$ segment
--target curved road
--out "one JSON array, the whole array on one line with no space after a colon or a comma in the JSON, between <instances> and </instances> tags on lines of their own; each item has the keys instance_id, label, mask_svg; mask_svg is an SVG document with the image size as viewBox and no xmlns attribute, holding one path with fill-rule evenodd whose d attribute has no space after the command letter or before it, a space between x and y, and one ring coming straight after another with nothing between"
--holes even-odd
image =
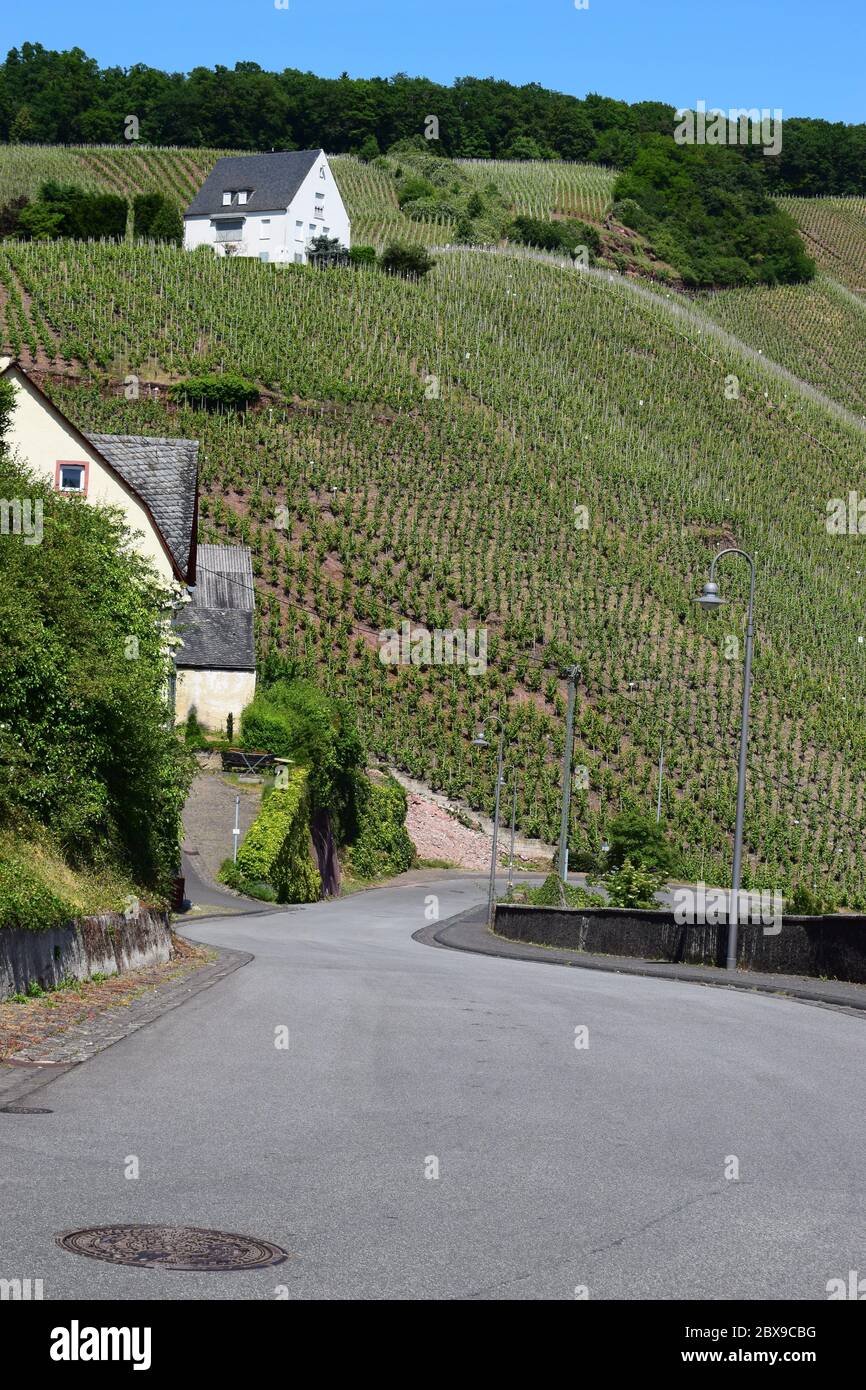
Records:
<instances>
[{"instance_id":1,"label":"curved road","mask_svg":"<svg viewBox=\"0 0 866 1390\"><path fill-rule=\"evenodd\" d=\"M663 980L602 974L448 951L413 941L436 894L441 919L483 900L486 886L483 876L378 890L313 908L201 923L197 938L254 953L254 962L50 1084L32 1103L53 1107L50 1116L0 1115L3 1191L0 1276L43 1278L46 1298L274 1298L284 1284L291 1298L570 1299L584 1285L590 1298L825 1299L827 1280L866 1268L866 1201L862 1181L866 1020L826 1008ZM66 1254L53 1243L58 1230L118 1221L181 1223L241 1232L274 1240L292 1253L285 1265L244 1275L155 1272L114 1266ZM588 1028L588 1048L575 1048L575 1028ZM132 1155L140 1161L137 1181L123 1176ZM288 1028L289 1048L275 1047L275 1030ZM724 1176L737 1159L739 1181Z\"/></svg>"}]
</instances>

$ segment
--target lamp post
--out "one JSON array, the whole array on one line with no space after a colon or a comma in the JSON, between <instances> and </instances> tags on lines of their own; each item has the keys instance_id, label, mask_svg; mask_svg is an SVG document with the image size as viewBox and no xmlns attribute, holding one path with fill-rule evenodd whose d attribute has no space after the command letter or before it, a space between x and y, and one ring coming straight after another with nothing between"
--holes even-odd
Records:
<instances>
[{"instance_id":1,"label":"lamp post","mask_svg":"<svg viewBox=\"0 0 866 1390\"><path fill-rule=\"evenodd\" d=\"M488 892L488 925L492 922L495 891L495 875L497 856L500 804L500 795L503 777L504 728L500 727L498 746L494 820L491 861ZM477 736L472 741L472 745L478 747L490 747L489 742L484 733L484 726L482 725Z\"/></svg>"},{"instance_id":2,"label":"lamp post","mask_svg":"<svg viewBox=\"0 0 866 1390\"><path fill-rule=\"evenodd\" d=\"M754 557L739 548L729 547L718 552L711 564L708 578L700 595L696 600L707 613L717 614L722 602L715 579L715 571L719 560L728 554L741 556L750 565L750 579L739 752L736 812L726 966L728 970L735 970L737 962L738 906L741 872L747 753L753 635L753 616L755 581Z\"/></svg>"},{"instance_id":3,"label":"lamp post","mask_svg":"<svg viewBox=\"0 0 866 1390\"><path fill-rule=\"evenodd\" d=\"M580 674L579 667L575 665L568 668L565 673L568 681L568 697L562 773L562 803L559 848L559 877L563 882L567 882L568 868L568 836L571 788L571 764L573 748L573 730L576 680Z\"/></svg>"},{"instance_id":4,"label":"lamp post","mask_svg":"<svg viewBox=\"0 0 866 1390\"><path fill-rule=\"evenodd\" d=\"M513 887L514 853L515 839L516 811L517 799L517 782L515 778L513 785L511 825L510 834L509 868L507 885L509 892Z\"/></svg>"}]
</instances>

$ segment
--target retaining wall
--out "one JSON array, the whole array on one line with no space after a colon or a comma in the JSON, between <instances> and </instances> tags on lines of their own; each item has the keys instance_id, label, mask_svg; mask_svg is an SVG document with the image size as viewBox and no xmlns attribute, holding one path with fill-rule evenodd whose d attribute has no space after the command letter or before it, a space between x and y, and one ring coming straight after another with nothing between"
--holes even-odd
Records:
<instances>
[{"instance_id":1,"label":"retaining wall","mask_svg":"<svg viewBox=\"0 0 866 1390\"><path fill-rule=\"evenodd\" d=\"M511 939L588 952L681 963L725 966L728 925L679 925L670 910L626 910L617 908L571 909L497 903L493 928L498 934ZM866 983L866 915L835 915L816 917L784 916L780 932L765 934L762 924L740 923L738 930L738 967L763 972L810 976Z\"/></svg>"},{"instance_id":2,"label":"retaining wall","mask_svg":"<svg viewBox=\"0 0 866 1390\"><path fill-rule=\"evenodd\" d=\"M34 980L46 990L68 976L84 980L98 972L107 975L167 961L171 955L172 945L168 913L141 909L137 916L127 919L121 912L80 919L62 927L41 931L0 928L0 1000L25 989Z\"/></svg>"}]
</instances>

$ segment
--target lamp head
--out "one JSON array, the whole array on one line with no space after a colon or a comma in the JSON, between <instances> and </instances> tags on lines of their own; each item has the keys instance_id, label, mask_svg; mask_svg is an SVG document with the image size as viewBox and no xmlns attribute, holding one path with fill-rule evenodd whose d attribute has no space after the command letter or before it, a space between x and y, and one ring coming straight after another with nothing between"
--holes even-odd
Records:
<instances>
[{"instance_id":1,"label":"lamp head","mask_svg":"<svg viewBox=\"0 0 866 1390\"><path fill-rule=\"evenodd\" d=\"M712 614L717 613L724 601L719 595L718 586L713 580L707 580L704 584L701 594L694 600L708 613Z\"/></svg>"}]
</instances>

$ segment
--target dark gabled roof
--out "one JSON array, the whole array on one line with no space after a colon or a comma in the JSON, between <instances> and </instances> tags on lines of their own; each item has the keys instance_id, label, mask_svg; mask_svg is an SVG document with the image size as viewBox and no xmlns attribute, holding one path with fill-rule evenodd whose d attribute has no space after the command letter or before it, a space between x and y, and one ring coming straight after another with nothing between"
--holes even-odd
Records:
<instances>
[{"instance_id":1,"label":"dark gabled roof","mask_svg":"<svg viewBox=\"0 0 866 1390\"><path fill-rule=\"evenodd\" d=\"M175 651L175 663L178 668L217 669L254 671L256 663L252 611L231 609L199 608L193 602L182 609L175 620L175 632L182 640L182 645Z\"/></svg>"},{"instance_id":2,"label":"dark gabled roof","mask_svg":"<svg viewBox=\"0 0 866 1390\"><path fill-rule=\"evenodd\" d=\"M186 210L185 216L211 215L219 213L241 215L247 212L274 211L287 208L315 162L323 152L319 149L310 150L221 157ZM224 191L236 191L244 189L252 190L247 204L224 207L222 197Z\"/></svg>"},{"instance_id":3,"label":"dark gabled roof","mask_svg":"<svg viewBox=\"0 0 866 1390\"><path fill-rule=\"evenodd\" d=\"M197 560L197 583L190 602L177 613L173 627L183 643L174 654L177 667L255 671L254 614L254 587L250 549L244 546L229 547L208 544L199 546Z\"/></svg>"},{"instance_id":4,"label":"dark gabled roof","mask_svg":"<svg viewBox=\"0 0 866 1390\"><path fill-rule=\"evenodd\" d=\"M194 576L194 563L198 441L176 438L88 433L85 437L146 504L182 576L190 581Z\"/></svg>"}]
</instances>

